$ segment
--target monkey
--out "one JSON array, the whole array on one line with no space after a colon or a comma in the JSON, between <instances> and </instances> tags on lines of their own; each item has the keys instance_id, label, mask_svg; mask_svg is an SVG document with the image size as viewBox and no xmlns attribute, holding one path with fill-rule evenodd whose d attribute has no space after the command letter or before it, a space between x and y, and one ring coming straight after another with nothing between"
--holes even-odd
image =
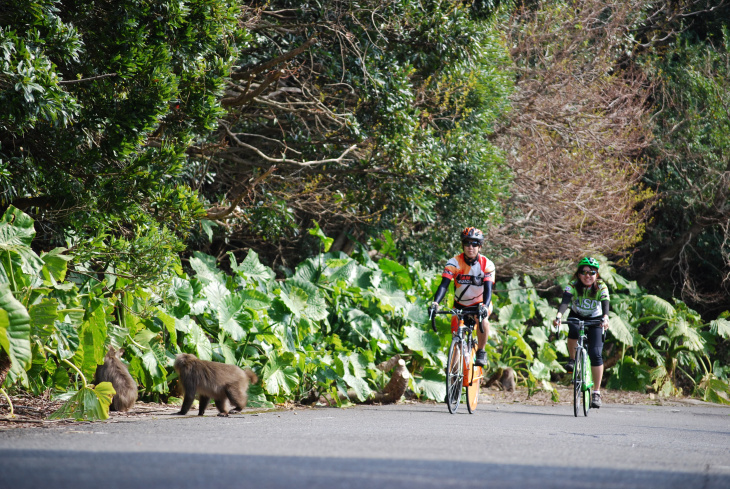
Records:
<instances>
[{"instance_id":1,"label":"monkey","mask_svg":"<svg viewBox=\"0 0 730 489\"><path fill-rule=\"evenodd\" d=\"M138 387L121 358L124 352L123 348L116 350L113 346L110 347L102 365L97 366L93 383L98 384L105 381L111 383L116 392L112 399L110 406L110 411L118 411L127 412L134 404L138 395Z\"/></svg>"},{"instance_id":2,"label":"monkey","mask_svg":"<svg viewBox=\"0 0 730 489\"><path fill-rule=\"evenodd\" d=\"M189 410L197 393L199 397L199 416L203 416L211 398L215 400L215 405L219 412L218 416L228 416L229 412L240 411L245 407L248 399L247 391L249 382L258 382L258 376L250 369L243 370L237 366L216 362L201 360L191 354L181 353L176 356L174 367L179 376L180 383L184 391L183 402L180 411L175 415L185 415ZM235 409L228 410L229 400Z\"/></svg>"},{"instance_id":3,"label":"monkey","mask_svg":"<svg viewBox=\"0 0 730 489\"><path fill-rule=\"evenodd\" d=\"M507 367L503 372L500 381L504 390L508 392L514 392L515 388L515 378L514 369Z\"/></svg>"}]
</instances>

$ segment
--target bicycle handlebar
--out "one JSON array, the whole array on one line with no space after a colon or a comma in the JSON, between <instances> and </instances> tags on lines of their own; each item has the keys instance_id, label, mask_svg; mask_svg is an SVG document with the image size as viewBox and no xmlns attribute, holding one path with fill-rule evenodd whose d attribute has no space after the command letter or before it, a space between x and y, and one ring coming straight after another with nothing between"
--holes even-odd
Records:
<instances>
[{"instance_id":1,"label":"bicycle handlebar","mask_svg":"<svg viewBox=\"0 0 730 489\"><path fill-rule=\"evenodd\" d=\"M479 326L481 331L482 329L481 321L486 317L486 314L482 314L480 310L480 304L475 306L468 306L461 309L456 308L446 309L440 309L438 310L429 308L431 322L433 331L438 332L435 323L435 316L438 314L448 314L455 315L461 319L467 316L473 315L477 315L479 319Z\"/></svg>"},{"instance_id":2,"label":"bicycle handlebar","mask_svg":"<svg viewBox=\"0 0 730 489\"><path fill-rule=\"evenodd\" d=\"M561 320L561 324L569 324L570 322L575 323L582 321L583 322L585 326L599 326L603 324L603 319L595 319L581 320L577 318L570 317L565 320Z\"/></svg>"},{"instance_id":3,"label":"bicycle handlebar","mask_svg":"<svg viewBox=\"0 0 730 489\"><path fill-rule=\"evenodd\" d=\"M598 327L603 325L603 319L592 319L582 320L573 317L569 317L566 319L561 318L561 324L578 323L583 321L584 326L589 327ZM605 343L606 333L606 329L604 328L602 332L602 339ZM550 328L553 330L555 328ZM557 332L557 330L552 331Z\"/></svg>"}]
</instances>

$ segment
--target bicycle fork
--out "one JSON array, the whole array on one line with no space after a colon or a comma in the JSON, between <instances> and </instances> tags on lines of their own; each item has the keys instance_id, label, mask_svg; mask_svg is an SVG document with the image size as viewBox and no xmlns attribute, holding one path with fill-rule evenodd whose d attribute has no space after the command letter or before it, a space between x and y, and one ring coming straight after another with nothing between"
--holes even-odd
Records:
<instances>
[{"instance_id":1,"label":"bicycle fork","mask_svg":"<svg viewBox=\"0 0 730 489\"><path fill-rule=\"evenodd\" d=\"M583 391L590 390L593 388L594 384L592 376L592 369L591 365L590 358L585 350L582 350L582 354L585 360L582 363L584 371L583 374L584 383L582 387Z\"/></svg>"}]
</instances>

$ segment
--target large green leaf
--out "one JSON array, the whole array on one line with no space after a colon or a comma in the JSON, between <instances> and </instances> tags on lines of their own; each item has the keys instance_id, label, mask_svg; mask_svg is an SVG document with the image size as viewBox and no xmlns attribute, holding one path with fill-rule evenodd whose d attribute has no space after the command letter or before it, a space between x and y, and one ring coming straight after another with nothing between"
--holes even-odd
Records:
<instances>
[{"instance_id":1,"label":"large green leaf","mask_svg":"<svg viewBox=\"0 0 730 489\"><path fill-rule=\"evenodd\" d=\"M530 329L530 333L529 338L534 342L535 342L538 347L542 346L549 341L549 340L544 328L538 327L534 327Z\"/></svg>"},{"instance_id":2,"label":"large green leaf","mask_svg":"<svg viewBox=\"0 0 730 489\"><path fill-rule=\"evenodd\" d=\"M621 389L645 392L647 387L651 384L651 375L648 369L642 365L637 360L632 357L627 355L614 367L610 370L611 374L607 383L607 387L613 389Z\"/></svg>"},{"instance_id":3,"label":"large green leaf","mask_svg":"<svg viewBox=\"0 0 730 489\"><path fill-rule=\"evenodd\" d=\"M200 359L210 361L212 358L212 347L209 339L201 327L196 322L191 322L190 327L190 333L185 336L185 344L192 348Z\"/></svg>"},{"instance_id":4,"label":"large green leaf","mask_svg":"<svg viewBox=\"0 0 730 489\"><path fill-rule=\"evenodd\" d=\"M430 322L428 310L428 305L423 302L418 302L414 303L408 303L406 306L406 317L408 321L420 324L429 324L430 328Z\"/></svg>"},{"instance_id":5,"label":"large green leaf","mask_svg":"<svg viewBox=\"0 0 730 489\"><path fill-rule=\"evenodd\" d=\"M438 402L443 402L446 394L445 381L446 379L442 369L426 368L421 372L420 377L413 377L414 390L418 393L420 397L437 401Z\"/></svg>"},{"instance_id":6,"label":"large green leaf","mask_svg":"<svg viewBox=\"0 0 730 489\"><path fill-rule=\"evenodd\" d=\"M317 287L311 283L303 281L299 279L291 279L286 281L285 285L286 293L282 290L281 298L296 316L304 316L313 321L319 321L327 318L327 308L325 300L322 296Z\"/></svg>"},{"instance_id":7,"label":"large green leaf","mask_svg":"<svg viewBox=\"0 0 730 489\"><path fill-rule=\"evenodd\" d=\"M80 344L79 331L73 324L66 322L61 322L57 321L55 324L55 330L52 337L56 344L56 352L59 358L63 360L67 360L73 357L75 353L79 348Z\"/></svg>"},{"instance_id":8,"label":"large green leaf","mask_svg":"<svg viewBox=\"0 0 730 489\"><path fill-rule=\"evenodd\" d=\"M609 320L609 326L608 331L620 342L628 346L633 346L633 332L632 334L633 327L620 316L615 314L611 313Z\"/></svg>"},{"instance_id":9,"label":"large green leaf","mask_svg":"<svg viewBox=\"0 0 730 489\"><path fill-rule=\"evenodd\" d=\"M254 408L270 408L274 407L274 404L266 399L265 391L263 389L260 385L250 385L248 391L248 400L247 407Z\"/></svg>"},{"instance_id":10,"label":"large green leaf","mask_svg":"<svg viewBox=\"0 0 730 489\"><path fill-rule=\"evenodd\" d=\"M531 365L529 370L537 380L550 380L550 371L549 367L539 360L535 358Z\"/></svg>"},{"instance_id":11,"label":"large green leaf","mask_svg":"<svg viewBox=\"0 0 730 489\"><path fill-rule=\"evenodd\" d=\"M240 296L236 296L228 295L217 308L217 312L219 323L219 328L229 334L234 341L240 341L245 335L244 329L239 321L243 300Z\"/></svg>"},{"instance_id":12,"label":"large green leaf","mask_svg":"<svg viewBox=\"0 0 730 489\"><path fill-rule=\"evenodd\" d=\"M49 337L53 334L55 322L58 318L58 310L59 302L55 299L44 298L39 303L31 305L28 311L30 318L32 334L44 339Z\"/></svg>"},{"instance_id":13,"label":"large green leaf","mask_svg":"<svg viewBox=\"0 0 730 489\"><path fill-rule=\"evenodd\" d=\"M517 304L508 304L500 307L498 314L499 324L507 326L508 325L512 325L516 326L520 325L530 318L531 305L526 303L519 303Z\"/></svg>"},{"instance_id":14,"label":"large green leaf","mask_svg":"<svg viewBox=\"0 0 730 489\"><path fill-rule=\"evenodd\" d=\"M730 338L730 320L723 318L719 318L710 322L710 328L713 334L715 334L727 339Z\"/></svg>"},{"instance_id":15,"label":"large green leaf","mask_svg":"<svg viewBox=\"0 0 730 489\"><path fill-rule=\"evenodd\" d=\"M328 273L328 282L335 283L339 281L343 281L347 284L352 284L357 276L360 265L355 261L349 258L345 263L335 267L333 262L335 260L328 260L328 270L325 272Z\"/></svg>"},{"instance_id":16,"label":"large green leaf","mask_svg":"<svg viewBox=\"0 0 730 489\"><path fill-rule=\"evenodd\" d=\"M243 306L255 310L262 310L267 308L272 304L272 299L267 295L261 292L254 290L245 290L240 292L240 296L243 302Z\"/></svg>"},{"instance_id":17,"label":"large green leaf","mask_svg":"<svg viewBox=\"0 0 730 489\"><path fill-rule=\"evenodd\" d=\"M274 272L271 269L260 263L257 252L250 250L243 262L239 265L236 264L236 260L232 253L228 253L231 260L231 267L234 272L244 277L244 279L251 279L263 281L272 280L275 276Z\"/></svg>"},{"instance_id":18,"label":"large green leaf","mask_svg":"<svg viewBox=\"0 0 730 489\"><path fill-rule=\"evenodd\" d=\"M47 253L42 253L40 258L45 264L42 271L44 280L52 284L63 282L66 276L68 264L73 258L72 256L62 254L67 250L64 248L56 248Z\"/></svg>"},{"instance_id":19,"label":"large green leaf","mask_svg":"<svg viewBox=\"0 0 730 489\"><path fill-rule=\"evenodd\" d=\"M730 384L726 381L717 378L710 373L703 378L699 386L704 392L703 399L706 401L721 404L730 404Z\"/></svg>"},{"instance_id":20,"label":"large green leaf","mask_svg":"<svg viewBox=\"0 0 730 489\"><path fill-rule=\"evenodd\" d=\"M210 282L203 287L202 294L207 299L211 309L216 312L226 308L226 300L231 294L224 284L216 281Z\"/></svg>"},{"instance_id":21,"label":"large green leaf","mask_svg":"<svg viewBox=\"0 0 730 489\"><path fill-rule=\"evenodd\" d=\"M371 396L372 392L366 381L362 378L354 376L348 371L346 371L342 378L346 383L354 392L358 399L363 402Z\"/></svg>"},{"instance_id":22,"label":"large green leaf","mask_svg":"<svg viewBox=\"0 0 730 489\"><path fill-rule=\"evenodd\" d=\"M348 309L345 313L346 327L356 333L364 342L368 342L371 337L371 333L373 329L373 318L359 309L352 308L354 309Z\"/></svg>"},{"instance_id":23,"label":"large green leaf","mask_svg":"<svg viewBox=\"0 0 730 489\"><path fill-rule=\"evenodd\" d=\"M90 421L107 419L110 405L113 397L116 393L110 382L101 382L92 389L88 387L83 387L76 393L58 410L49 416L50 419L73 419L78 421L85 420Z\"/></svg>"},{"instance_id":24,"label":"large green leaf","mask_svg":"<svg viewBox=\"0 0 730 489\"><path fill-rule=\"evenodd\" d=\"M268 315L274 322L283 324L287 324L290 322L292 315L292 311L283 300L279 297L275 297L273 300L271 305L267 311Z\"/></svg>"},{"instance_id":25,"label":"large green leaf","mask_svg":"<svg viewBox=\"0 0 730 489\"><path fill-rule=\"evenodd\" d=\"M518 332L513 330L507 331L507 335L511 338L510 343L517 347L528 361L533 361L534 357L534 354L532 349Z\"/></svg>"},{"instance_id":26,"label":"large green leaf","mask_svg":"<svg viewBox=\"0 0 730 489\"><path fill-rule=\"evenodd\" d=\"M40 272L45 264L31 248L31 243L35 233L33 219L21 211L10 205L0 220L0 254L5 254L8 252L16 252L20 257L20 264L22 272L28 275L35 275Z\"/></svg>"},{"instance_id":27,"label":"large green leaf","mask_svg":"<svg viewBox=\"0 0 730 489\"><path fill-rule=\"evenodd\" d=\"M693 351L700 351L704 349L705 341L696 329L695 329L686 321L682 318L678 319L669 323L667 330L668 336L671 338L676 338L681 337L683 345Z\"/></svg>"},{"instance_id":28,"label":"large green leaf","mask_svg":"<svg viewBox=\"0 0 730 489\"><path fill-rule=\"evenodd\" d=\"M518 276L514 275L513 277L507 285L508 292L508 296L510 300L511 304L515 305L525 303L528 301L528 293L522 285Z\"/></svg>"},{"instance_id":29,"label":"large green leaf","mask_svg":"<svg viewBox=\"0 0 730 489\"><path fill-rule=\"evenodd\" d=\"M205 284L222 280L222 274L218 268L215 258L211 256L198 252L194 252L192 257L189 260L190 265L196 273L196 278Z\"/></svg>"},{"instance_id":30,"label":"large green leaf","mask_svg":"<svg viewBox=\"0 0 730 489\"><path fill-rule=\"evenodd\" d=\"M194 293L193 287L189 281L177 277L173 277L172 282L171 290L175 295L181 302L190 303L193 301Z\"/></svg>"},{"instance_id":31,"label":"large green leaf","mask_svg":"<svg viewBox=\"0 0 730 489\"><path fill-rule=\"evenodd\" d=\"M378 261L378 266L385 274L393 276L401 289L405 290L410 290L413 286L413 284L408 271L405 267L394 261L386 258L383 258Z\"/></svg>"},{"instance_id":32,"label":"large green leaf","mask_svg":"<svg viewBox=\"0 0 730 489\"><path fill-rule=\"evenodd\" d=\"M430 331L426 331L422 329L413 327L406 327L404 331L405 333L405 338L401 341L404 345L408 346L411 350L420 352L426 358L431 360L433 356L437 355L441 348L440 340L436 334Z\"/></svg>"},{"instance_id":33,"label":"large green leaf","mask_svg":"<svg viewBox=\"0 0 730 489\"><path fill-rule=\"evenodd\" d=\"M269 358L262 372L262 383L268 393L274 395L289 395L297 388L299 381L299 377L296 370L291 364L294 359L294 355L290 353L285 354L281 356L274 352Z\"/></svg>"},{"instance_id":34,"label":"large green leaf","mask_svg":"<svg viewBox=\"0 0 730 489\"><path fill-rule=\"evenodd\" d=\"M5 313L0 316L0 336L4 336L0 344L7 352L12 362L12 366L6 381L9 385L15 382L31 366L32 358L30 338L30 316L25 308L15 297L7 284L0 284L0 307Z\"/></svg>"},{"instance_id":35,"label":"large green leaf","mask_svg":"<svg viewBox=\"0 0 730 489\"><path fill-rule=\"evenodd\" d=\"M371 294L379 300L386 310L401 310L407 307L409 303L406 298L405 294L397 282L394 281L392 277L385 277L380 286Z\"/></svg>"},{"instance_id":36,"label":"large green leaf","mask_svg":"<svg viewBox=\"0 0 730 489\"><path fill-rule=\"evenodd\" d=\"M675 308L667 301L655 295L648 294L641 297L641 302L649 315L654 315L666 318L670 318L674 316L676 312Z\"/></svg>"}]
</instances>

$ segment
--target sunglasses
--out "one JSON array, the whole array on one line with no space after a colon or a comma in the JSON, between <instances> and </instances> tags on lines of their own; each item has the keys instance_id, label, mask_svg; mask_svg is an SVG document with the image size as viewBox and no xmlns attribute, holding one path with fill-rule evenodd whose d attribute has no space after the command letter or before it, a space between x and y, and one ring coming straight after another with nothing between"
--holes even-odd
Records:
<instances>
[{"instance_id":1,"label":"sunglasses","mask_svg":"<svg viewBox=\"0 0 730 489\"><path fill-rule=\"evenodd\" d=\"M477 241L466 241L462 242L463 246L478 247L482 246L481 245L481 243Z\"/></svg>"},{"instance_id":2,"label":"sunglasses","mask_svg":"<svg viewBox=\"0 0 730 489\"><path fill-rule=\"evenodd\" d=\"M589 276L595 276L597 273L597 271L593 270L583 270L579 272L580 275Z\"/></svg>"}]
</instances>

